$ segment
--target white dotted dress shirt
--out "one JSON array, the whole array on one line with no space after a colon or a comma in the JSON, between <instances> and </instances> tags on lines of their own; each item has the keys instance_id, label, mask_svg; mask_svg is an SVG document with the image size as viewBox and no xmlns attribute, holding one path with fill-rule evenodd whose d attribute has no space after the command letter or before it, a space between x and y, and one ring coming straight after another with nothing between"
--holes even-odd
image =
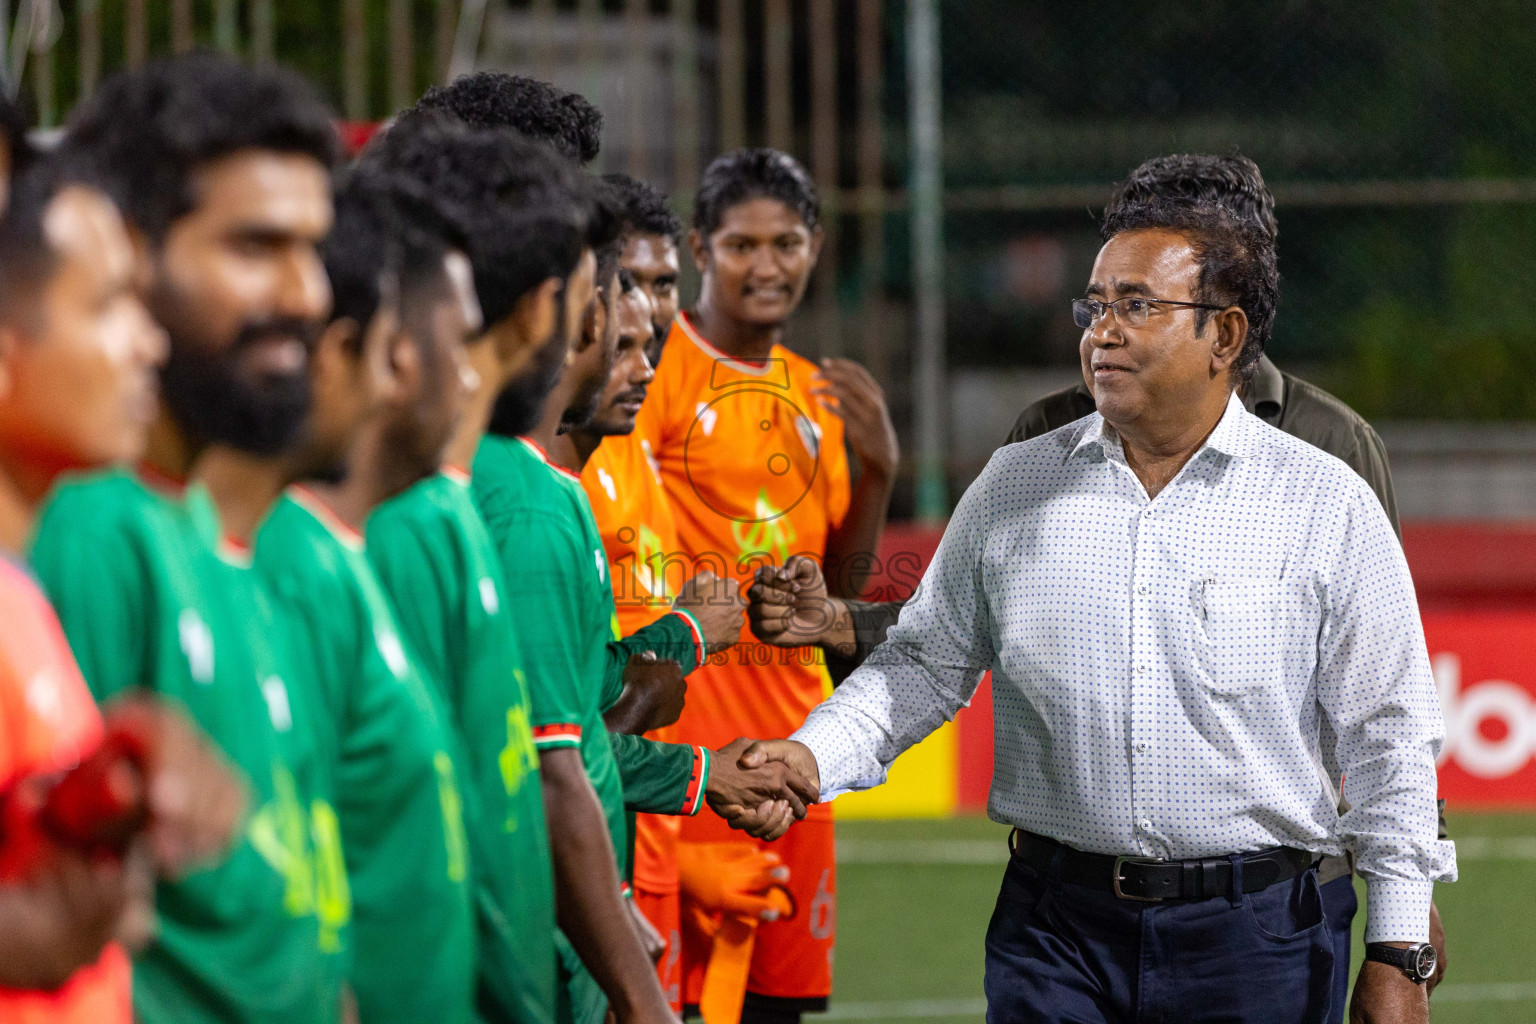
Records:
<instances>
[{"instance_id":1,"label":"white dotted dress shirt","mask_svg":"<svg viewBox=\"0 0 1536 1024\"><path fill-rule=\"evenodd\" d=\"M1127 465L1118 436L1097 414L1032 440L1001 448L962 499L917 592L884 643L794 734L817 758L824 797L880 784L891 761L966 706L985 671L993 671L995 762L989 816L1089 852L1173 859L1217 856L1281 845L1334 855L1352 847L1368 889L1367 941L1426 941L1433 880L1455 880L1454 845L1437 839L1436 762L1444 730L1412 584L1402 550L1375 495L1345 463L1260 421L1234 397L1209 440L1153 500ZM1341 773L1349 812L1338 811Z\"/></svg>"}]
</instances>

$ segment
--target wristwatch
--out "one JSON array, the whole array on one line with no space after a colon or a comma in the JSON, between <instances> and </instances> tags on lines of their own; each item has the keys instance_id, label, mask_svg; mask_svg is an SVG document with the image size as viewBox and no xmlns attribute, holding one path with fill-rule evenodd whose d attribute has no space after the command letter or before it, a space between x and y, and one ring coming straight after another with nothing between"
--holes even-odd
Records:
<instances>
[{"instance_id":1,"label":"wristwatch","mask_svg":"<svg viewBox=\"0 0 1536 1024\"><path fill-rule=\"evenodd\" d=\"M1419 984L1427 982L1435 973L1438 961L1438 956L1434 947L1427 943L1420 943L1401 948L1383 943L1371 943L1366 946L1365 959L1396 967L1401 970L1408 979Z\"/></svg>"}]
</instances>

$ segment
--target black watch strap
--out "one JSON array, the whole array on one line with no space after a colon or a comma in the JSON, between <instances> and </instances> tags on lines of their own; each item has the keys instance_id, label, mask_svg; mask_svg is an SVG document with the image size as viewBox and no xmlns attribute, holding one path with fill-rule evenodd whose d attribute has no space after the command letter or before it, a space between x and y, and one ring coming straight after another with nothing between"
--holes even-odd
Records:
<instances>
[{"instance_id":1,"label":"black watch strap","mask_svg":"<svg viewBox=\"0 0 1536 1024\"><path fill-rule=\"evenodd\" d=\"M1365 960L1381 963L1398 968L1412 981L1422 984L1434 975L1437 964L1437 953L1429 943L1419 943L1403 948L1381 943L1370 943L1365 947Z\"/></svg>"}]
</instances>

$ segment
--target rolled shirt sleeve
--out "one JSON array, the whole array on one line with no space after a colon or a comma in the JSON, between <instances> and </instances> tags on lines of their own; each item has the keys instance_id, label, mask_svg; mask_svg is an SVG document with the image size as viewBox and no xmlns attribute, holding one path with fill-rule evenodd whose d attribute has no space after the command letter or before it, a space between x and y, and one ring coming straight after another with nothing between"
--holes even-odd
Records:
<instances>
[{"instance_id":1,"label":"rolled shirt sleeve","mask_svg":"<svg viewBox=\"0 0 1536 1024\"><path fill-rule=\"evenodd\" d=\"M1435 764L1444 740L1444 725L1408 567L1383 508L1362 482L1349 510L1338 557L1351 571L1336 573L1327 588L1317 667L1318 698L1336 735L1335 757L1344 775L1343 795L1349 807L1338 826L1356 849L1357 869L1367 885L1367 942L1426 941L1433 882L1456 880L1455 844L1440 839Z\"/></svg>"},{"instance_id":2,"label":"rolled shirt sleeve","mask_svg":"<svg viewBox=\"0 0 1536 1024\"><path fill-rule=\"evenodd\" d=\"M993 658L988 602L981 583L979 556L986 528L994 460L961 501L920 584L885 640L827 701L815 708L792 738L806 744L816 756L824 799L883 783L889 763L966 707Z\"/></svg>"}]
</instances>

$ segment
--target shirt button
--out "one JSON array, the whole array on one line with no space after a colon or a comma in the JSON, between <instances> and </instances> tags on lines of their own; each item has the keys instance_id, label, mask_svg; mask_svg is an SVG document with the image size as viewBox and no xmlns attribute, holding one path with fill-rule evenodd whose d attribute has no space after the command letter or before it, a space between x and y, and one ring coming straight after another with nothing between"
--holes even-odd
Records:
<instances>
[{"instance_id":1,"label":"shirt button","mask_svg":"<svg viewBox=\"0 0 1536 1024\"><path fill-rule=\"evenodd\" d=\"M1145 595L1149 593L1149 588L1146 584L1142 584L1137 587L1137 593L1141 595Z\"/></svg>"},{"instance_id":2,"label":"shirt button","mask_svg":"<svg viewBox=\"0 0 1536 1024\"><path fill-rule=\"evenodd\" d=\"M1150 832L1152 827L1150 820L1146 819L1141 819L1137 824L1137 826L1141 831Z\"/></svg>"},{"instance_id":3,"label":"shirt button","mask_svg":"<svg viewBox=\"0 0 1536 1024\"><path fill-rule=\"evenodd\" d=\"M1135 746L1135 751L1138 753L1145 753L1148 748L1148 744L1145 742L1138 742Z\"/></svg>"}]
</instances>

